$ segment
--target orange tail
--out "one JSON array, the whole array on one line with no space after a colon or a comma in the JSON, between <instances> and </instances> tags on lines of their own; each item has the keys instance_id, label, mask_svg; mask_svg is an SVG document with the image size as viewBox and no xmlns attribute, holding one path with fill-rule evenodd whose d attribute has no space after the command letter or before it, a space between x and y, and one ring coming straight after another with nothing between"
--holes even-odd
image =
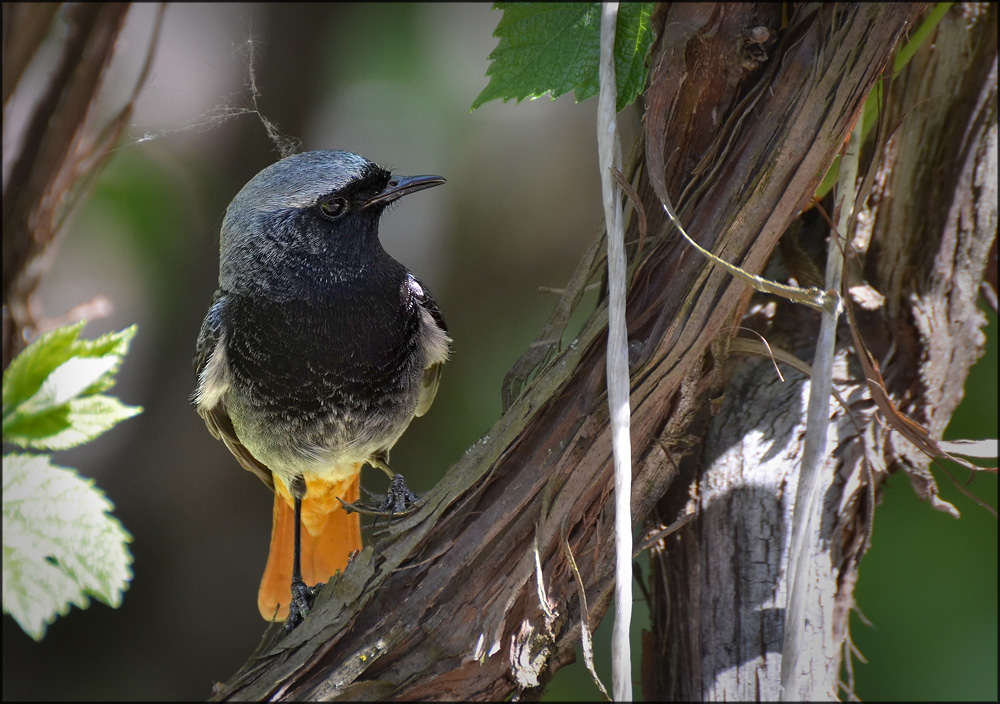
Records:
<instances>
[{"instance_id":1,"label":"orange tail","mask_svg":"<svg viewBox=\"0 0 1000 704\"><path fill-rule=\"evenodd\" d=\"M357 473L344 481L332 482L317 478L306 478L306 494L302 502L301 565L303 581L310 586L326 581L337 572L345 568L351 553L361 549L360 516L356 513L349 514L341 508L338 498L353 503L359 500L360 464ZM258 594L259 611L265 620L283 621L288 617L291 594L291 578L293 558L294 523L294 502L284 482L275 474L275 488L272 535L269 556Z\"/></svg>"}]
</instances>

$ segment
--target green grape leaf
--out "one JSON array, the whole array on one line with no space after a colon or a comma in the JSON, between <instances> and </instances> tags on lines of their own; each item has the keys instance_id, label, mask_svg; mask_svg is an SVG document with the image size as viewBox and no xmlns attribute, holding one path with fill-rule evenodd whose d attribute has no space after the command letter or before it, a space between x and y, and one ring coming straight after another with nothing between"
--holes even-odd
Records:
<instances>
[{"instance_id":1,"label":"green grape leaf","mask_svg":"<svg viewBox=\"0 0 1000 704\"><path fill-rule=\"evenodd\" d=\"M44 450L63 450L85 443L104 433L118 423L140 413L143 408L124 404L115 398L101 393L81 398L74 398L62 404L35 415L22 415L12 421L4 431L4 440L19 445Z\"/></svg>"},{"instance_id":2,"label":"green grape leaf","mask_svg":"<svg viewBox=\"0 0 1000 704\"><path fill-rule=\"evenodd\" d=\"M140 412L142 408L125 405L115 399L98 393L114 386L114 377L135 333L135 326L91 340L78 340L83 322L52 331L41 336L14 359L3 374L3 432L5 441L37 449L65 449L93 439L119 422Z\"/></svg>"},{"instance_id":3,"label":"green grape leaf","mask_svg":"<svg viewBox=\"0 0 1000 704\"><path fill-rule=\"evenodd\" d=\"M80 478L74 470L54 465L47 456L13 453L3 456L2 535L2 589L3 611L10 614L31 637L39 641L57 615L66 615L71 604L86 609L91 596L113 607L118 606L131 578L131 557L126 546L132 538L109 512L114 507L90 481Z\"/></svg>"},{"instance_id":4,"label":"green grape leaf","mask_svg":"<svg viewBox=\"0 0 1000 704\"><path fill-rule=\"evenodd\" d=\"M601 3L497 3L493 7L504 11L494 34L500 41L490 56L491 64L487 71L490 81L473 103L472 111L491 100L532 99L548 94L554 99L572 90L578 103L599 93L598 69ZM616 103L619 111L632 102L644 91L647 72L646 56L653 37L649 21L654 3L622 3L619 10L614 51L618 94Z\"/></svg>"}]
</instances>

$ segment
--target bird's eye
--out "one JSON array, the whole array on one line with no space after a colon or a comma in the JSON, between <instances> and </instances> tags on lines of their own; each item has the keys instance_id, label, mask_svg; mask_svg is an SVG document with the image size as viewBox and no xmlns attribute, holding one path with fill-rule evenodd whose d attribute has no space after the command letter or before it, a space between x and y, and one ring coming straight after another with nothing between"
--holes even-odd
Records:
<instances>
[{"instance_id":1,"label":"bird's eye","mask_svg":"<svg viewBox=\"0 0 1000 704\"><path fill-rule=\"evenodd\" d=\"M324 216L330 219L338 219L347 213L349 206L347 199L340 197L331 197L320 200L318 205L321 212Z\"/></svg>"}]
</instances>

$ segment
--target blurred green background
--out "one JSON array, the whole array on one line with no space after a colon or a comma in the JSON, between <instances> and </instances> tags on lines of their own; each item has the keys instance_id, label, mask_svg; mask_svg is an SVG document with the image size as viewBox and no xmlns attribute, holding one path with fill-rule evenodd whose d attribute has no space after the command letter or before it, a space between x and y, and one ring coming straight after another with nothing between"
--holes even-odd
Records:
<instances>
[{"instance_id":1,"label":"blurred green background","mask_svg":"<svg viewBox=\"0 0 1000 704\"><path fill-rule=\"evenodd\" d=\"M112 300L114 314L86 326L88 337L136 323L140 328L115 390L126 403L144 405L146 412L88 446L55 455L57 461L96 479L134 539L134 580L118 611L97 604L57 621L40 644L32 641L7 617L3 625L3 699L204 699L252 653L264 628L255 604L270 533L271 496L207 431L188 400L195 383L191 363L199 327L217 280L218 228L228 201L250 177L277 157L258 119L250 114L223 120L218 109L250 106L245 78L251 36L261 111L286 133L301 138L304 149L348 148L404 174L437 173L449 184L407 200L383 219L382 244L432 288L456 342L433 410L412 425L392 454L416 491L426 490L498 417L502 376L537 334L555 300L538 288L563 286L601 218L594 117L596 99L576 106L570 98L512 104L490 103L470 115L468 107L483 87L499 13L484 4L279 4L170 5L157 58L124 146L116 153L72 223L39 295L47 315L56 316L100 294ZM941 479L943 492L964 514L959 522L916 501L904 476L891 479L876 517L873 547L862 566L857 603L874 626L853 622L852 637L871 664L855 666L861 699L997 699L996 521ZM979 363L949 437L996 437L996 319L991 319L989 355ZM125 100L144 57L156 7L135 5L109 76L102 111L108 115ZM599 698L580 662L559 672L546 695L550 700ZM35 95L47 69L39 64L24 79L4 134L5 160L23 119L25 97ZM609 684L609 620L597 630L598 671ZM969 488L996 506L996 476L984 476ZM622 119L626 149L639 128L634 107ZM636 654L647 615L644 604L637 604L633 640ZM45 51L56 52L65 30L58 28ZM365 481L379 488L381 478L371 471Z\"/></svg>"}]
</instances>

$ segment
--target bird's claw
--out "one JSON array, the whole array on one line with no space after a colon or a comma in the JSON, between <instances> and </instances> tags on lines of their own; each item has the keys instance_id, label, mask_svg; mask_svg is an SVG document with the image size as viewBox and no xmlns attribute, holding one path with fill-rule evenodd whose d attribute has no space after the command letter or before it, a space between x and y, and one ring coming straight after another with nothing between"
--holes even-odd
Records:
<instances>
[{"instance_id":1,"label":"bird's claw","mask_svg":"<svg viewBox=\"0 0 1000 704\"><path fill-rule=\"evenodd\" d=\"M322 585L309 586L300 580L294 580L291 585L291 592L292 596L288 616L285 621L285 631L290 632L300 625L310 611L313 603Z\"/></svg>"},{"instance_id":2,"label":"bird's claw","mask_svg":"<svg viewBox=\"0 0 1000 704\"><path fill-rule=\"evenodd\" d=\"M340 500L341 505L347 513L355 512L368 515L379 516L387 516L390 522L394 516L402 516L411 513L415 508L415 504L419 497L407 485L402 475L397 473L393 477L387 493L378 505L372 505L359 502L351 503ZM374 499L380 498L374 494L368 494Z\"/></svg>"}]
</instances>

